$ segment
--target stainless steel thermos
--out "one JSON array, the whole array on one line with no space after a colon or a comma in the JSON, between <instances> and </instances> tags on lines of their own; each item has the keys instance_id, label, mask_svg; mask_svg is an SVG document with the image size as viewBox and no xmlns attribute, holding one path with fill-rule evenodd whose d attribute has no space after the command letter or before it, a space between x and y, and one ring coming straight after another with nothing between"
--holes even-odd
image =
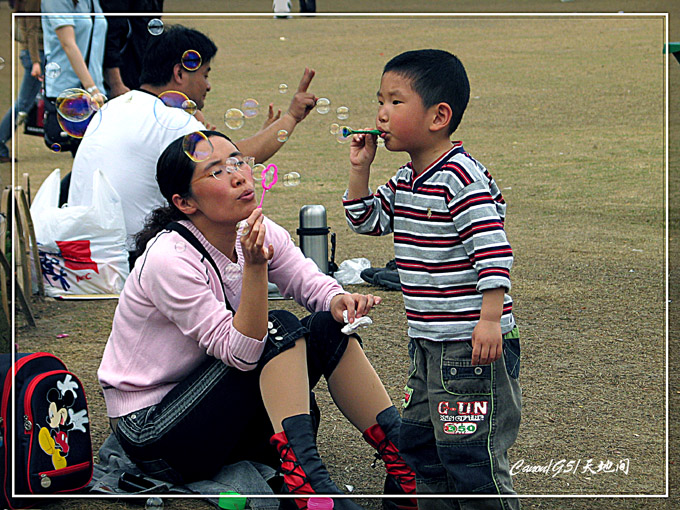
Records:
<instances>
[{"instance_id":1,"label":"stainless steel thermos","mask_svg":"<svg viewBox=\"0 0 680 510\"><path fill-rule=\"evenodd\" d=\"M300 228L297 229L297 233L300 239L300 246L301 250L305 256L312 259L323 273L328 274L332 274L335 269L334 257L335 253L335 234L331 234L332 254L330 263L328 253L328 236L331 230L327 225L327 218L325 206L319 205L305 205L300 209L299 218Z\"/></svg>"}]
</instances>

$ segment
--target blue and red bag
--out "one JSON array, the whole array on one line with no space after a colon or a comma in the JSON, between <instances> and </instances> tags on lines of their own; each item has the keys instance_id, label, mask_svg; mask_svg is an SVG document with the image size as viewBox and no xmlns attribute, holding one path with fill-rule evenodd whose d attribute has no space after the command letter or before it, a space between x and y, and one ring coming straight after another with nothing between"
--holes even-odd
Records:
<instances>
[{"instance_id":1,"label":"blue and red bag","mask_svg":"<svg viewBox=\"0 0 680 510\"><path fill-rule=\"evenodd\" d=\"M4 463L3 489L0 495L0 508L27 508L40 502L35 498L22 498L23 495L50 495L77 491L89 485L93 471L93 458L87 402L82 383L57 356L45 352L28 354L16 354L14 366L10 354L0 354L0 387L2 391L0 413L0 462ZM14 419L12 413L12 403L14 403ZM14 480L14 497L12 486Z\"/></svg>"}]
</instances>

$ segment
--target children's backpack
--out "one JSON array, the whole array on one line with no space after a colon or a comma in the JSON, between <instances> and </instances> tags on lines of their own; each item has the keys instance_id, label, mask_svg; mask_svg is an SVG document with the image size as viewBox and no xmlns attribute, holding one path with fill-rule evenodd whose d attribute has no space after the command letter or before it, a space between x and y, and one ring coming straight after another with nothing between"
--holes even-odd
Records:
<instances>
[{"instance_id":1,"label":"children's backpack","mask_svg":"<svg viewBox=\"0 0 680 510\"><path fill-rule=\"evenodd\" d=\"M93 473L93 458L87 402L82 383L64 364L58 357L46 352L28 354L16 354L13 366L10 354L0 354L0 387L2 392L0 412L0 462L3 466L3 486L0 495L0 508L26 508L40 503L36 498L22 498L21 495L49 495L76 491L88 485ZM14 480L16 497L12 497L12 480ZM12 401L15 407L14 422L12 418ZM16 455L13 460L13 447Z\"/></svg>"}]
</instances>

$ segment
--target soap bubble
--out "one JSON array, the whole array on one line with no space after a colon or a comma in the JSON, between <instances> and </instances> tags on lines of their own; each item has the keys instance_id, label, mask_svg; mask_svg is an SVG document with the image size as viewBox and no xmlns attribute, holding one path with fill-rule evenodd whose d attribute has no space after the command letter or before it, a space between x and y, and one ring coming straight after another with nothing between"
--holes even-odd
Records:
<instances>
[{"instance_id":1,"label":"soap bubble","mask_svg":"<svg viewBox=\"0 0 680 510\"><path fill-rule=\"evenodd\" d=\"M57 115L57 121L64 132L68 135L74 138L82 138L85 136L86 130L91 129L90 133L94 132L101 122L101 110L95 114L88 117L80 121L72 121L65 118L60 115Z\"/></svg>"},{"instance_id":2,"label":"soap bubble","mask_svg":"<svg viewBox=\"0 0 680 510\"><path fill-rule=\"evenodd\" d=\"M339 124L335 123L332 123L329 128L330 134L335 135L337 134L340 128Z\"/></svg>"},{"instance_id":3,"label":"soap bubble","mask_svg":"<svg viewBox=\"0 0 680 510\"><path fill-rule=\"evenodd\" d=\"M290 187L297 186L300 182L300 174L297 172L293 171L288 173L283 176L283 185L286 187Z\"/></svg>"},{"instance_id":4,"label":"soap bubble","mask_svg":"<svg viewBox=\"0 0 680 510\"><path fill-rule=\"evenodd\" d=\"M235 108L231 108L226 111L224 118L225 124L229 129L236 130L242 128L245 123L245 116L243 112L239 109Z\"/></svg>"},{"instance_id":5,"label":"soap bubble","mask_svg":"<svg viewBox=\"0 0 680 510\"><path fill-rule=\"evenodd\" d=\"M181 110L185 102L189 100L187 96L183 92L169 90L161 93L158 97L165 106L175 108L180 108Z\"/></svg>"},{"instance_id":6,"label":"soap bubble","mask_svg":"<svg viewBox=\"0 0 680 510\"><path fill-rule=\"evenodd\" d=\"M287 93L288 89L288 85L284 83L281 83L278 88L279 92L279 93L283 94Z\"/></svg>"},{"instance_id":7,"label":"soap bubble","mask_svg":"<svg viewBox=\"0 0 680 510\"><path fill-rule=\"evenodd\" d=\"M250 225L245 219L240 221L236 224L236 231L242 236L246 236L250 231Z\"/></svg>"},{"instance_id":8,"label":"soap bubble","mask_svg":"<svg viewBox=\"0 0 680 510\"><path fill-rule=\"evenodd\" d=\"M147 28L150 34L154 36L157 36L163 33L164 29L164 25L161 19L155 18L148 21Z\"/></svg>"},{"instance_id":9,"label":"soap bubble","mask_svg":"<svg viewBox=\"0 0 680 510\"><path fill-rule=\"evenodd\" d=\"M182 128L187 125L197 108L195 102L189 99L184 93L177 91L165 91L158 96L158 100L154 102L154 114L158 123L164 128L173 130ZM173 108L183 111L182 115L175 112L169 112L166 108Z\"/></svg>"},{"instance_id":10,"label":"soap bubble","mask_svg":"<svg viewBox=\"0 0 680 510\"><path fill-rule=\"evenodd\" d=\"M210 157L213 151L213 145L205 134L199 131L185 135L183 139L183 148L184 152L192 161L197 162L204 161Z\"/></svg>"},{"instance_id":11,"label":"soap bubble","mask_svg":"<svg viewBox=\"0 0 680 510\"><path fill-rule=\"evenodd\" d=\"M45 77L51 79L55 79L60 76L61 72L61 68L58 63L54 62L50 62L46 64L44 72L45 73Z\"/></svg>"},{"instance_id":12,"label":"soap bubble","mask_svg":"<svg viewBox=\"0 0 680 510\"><path fill-rule=\"evenodd\" d=\"M164 504L162 498L156 497L151 497L149 498L148 498L145 504L145 510L161 510L164 508Z\"/></svg>"},{"instance_id":13,"label":"soap bubble","mask_svg":"<svg viewBox=\"0 0 680 510\"><path fill-rule=\"evenodd\" d=\"M342 126L338 131L336 138L339 143L345 143L349 142L353 135L347 132L350 128L346 126Z\"/></svg>"},{"instance_id":14,"label":"soap bubble","mask_svg":"<svg viewBox=\"0 0 680 510\"><path fill-rule=\"evenodd\" d=\"M57 97L55 101L55 105L58 113L65 119L74 122L80 122L90 117L93 113L91 97L87 91L77 88L69 88L61 92Z\"/></svg>"},{"instance_id":15,"label":"soap bubble","mask_svg":"<svg viewBox=\"0 0 680 510\"><path fill-rule=\"evenodd\" d=\"M200 54L195 50L186 50L182 56L181 62L183 67L189 71L195 71L200 67L202 63L202 59Z\"/></svg>"},{"instance_id":16,"label":"soap bubble","mask_svg":"<svg viewBox=\"0 0 680 510\"><path fill-rule=\"evenodd\" d=\"M275 177L276 171L274 167L270 166L268 170L265 167L265 172L260 174L260 181L264 180L265 185L271 185L271 183L273 183Z\"/></svg>"},{"instance_id":17,"label":"soap bubble","mask_svg":"<svg viewBox=\"0 0 680 510\"><path fill-rule=\"evenodd\" d=\"M377 146L379 147L383 147L385 146L385 142L384 138L380 137L377 137Z\"/></svg>"},{"instance_id":18,"label":"soap bubble","mask_svg":"<svg viewBox=\"0 0 680 510\"><path fill-rule=\"evenodd\" d=\"M345 106L341 106L336 109L337 118L340 120L346 120L349 116L349 108Z\"/></svg>"},{"instance_id":19,"label":"soap bubble","mask_svg":"<svg viewBox=\"0 0 680 510\"><path fill-rule=\"evenodd\" d=\"M330 105L331 103L329 99L322 97L317 100L316 104L316 108L317 112L321 114L325 114L329 113L330 109Z\"/></svg>"},{"instance_id":20,"label":"soap bubble","mask_svg":"<svg viewBox=\"0 0 680 510\"><path fill-rule=\"evenodd\" d=\"M61 145L58 143L53 143L50 147L50 148L53 152L57 152L57 153L61 151Z\"/></svg>"},{"instance_id":21,"label":"soap bubble","mask_svg":"<svg viewBox=\"0 0 680 510\"><path fill-rule=\"evenodd\" d=\"M282 143L286 142L288 140L289 134L287 130L282 129L277 132L277 141L278 141Z\"/></svg>"},{"instance_id":22,"label":"soap bubble","mask_svg":"<svg viewBox=\"0 0 680 510\"><path fill-rule=\"evenodd\" d=\"M246 118L252 118L258 115L259 109L259 105L258 101L252 98L247 98L249 99L244 100L241 106L243 113Z\"/></svg>"},{"instance_id":23,"label":"soap bubble","mask_svg":"<svg viewBox=\"0 0 680 510\"><path fill-rule=\"evenodd\" d=\"M181 103L180 108L192 116L195 115L195 114L198 109L196 104L193 100L189 99L186 100Z\"/></svg>"},{"instance_id":24,"label":"soap bubble","mask_svg":"<svg viewBox=\"0 0 680 510\"><path fill-rule=\"evenodd\" d=\"M261 184L262 172L266 170L266 169L265 165L258 163L259 164L255 164L252 168L252 172L254 179L254 183L255 185L259 185Z\"/></svg>"},{"instance_id":25,"label":"soap bubble","mask_svg":"<svg viewBox=\"0 0 680 510\"><path fill-rule=\"evenodd\" d=\"M108 98L101 92L91 96L91 107L93 114L99 111L107 105Z\"/></svg>"}]
</instances>

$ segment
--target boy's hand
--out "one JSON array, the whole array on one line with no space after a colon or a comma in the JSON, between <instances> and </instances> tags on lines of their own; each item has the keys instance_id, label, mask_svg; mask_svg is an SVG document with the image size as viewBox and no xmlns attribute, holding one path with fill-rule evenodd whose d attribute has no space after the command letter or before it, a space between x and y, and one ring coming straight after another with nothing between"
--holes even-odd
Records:
<instances>
[{"instance_id":1,"label":"boy's hand","mask_svg":"<svg viewBox=\"0 0 680 510\"><path fill-rule=\"evenodd\" d=\"M367 134L355 134L351 140L350 151L350 161L353 170L363 173L368 171L372 162L374 160L377 148L377 135Z\"/></svg>"},{"instance_id":2,"label":"boy's hand","mask_svg":"<svg viewBox=\"0 0 680 510\"><path fill-rule=\"evenodd\" d=\"M472 365L483 365L490 364L499 359L502 354L502 338L500 322L481 319L475 327L472 334L472 344L473 348L472 357Z\"/></svg>"},{"instance_id":3,"label":"boy's hand","mask_svg":"<svg viewBox=\"0 0 680 510\"><path fill-rule=\"evenodd\" d=\"M343 293L333 297L330 304L330 310L335 320L340 323L344 323L343 311L347 309L347 315L349 323L354 322L355 318L359 318L368 314L374 305L378 305L382 302L382 298L368 294L365 295L356 293L350 294Z\"/></svg>"}]
</instances>

